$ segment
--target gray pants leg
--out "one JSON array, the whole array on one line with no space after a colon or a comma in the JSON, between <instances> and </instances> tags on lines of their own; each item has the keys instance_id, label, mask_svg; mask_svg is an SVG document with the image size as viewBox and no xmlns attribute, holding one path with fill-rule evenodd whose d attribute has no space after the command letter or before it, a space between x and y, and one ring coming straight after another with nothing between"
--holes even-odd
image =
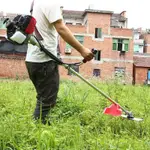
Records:
<instances>
[{"instance_id":1,"label":"gray pants leg","mask_svg":"<svg viewBox=\"0 0 150 150\"><path fill-rule=\"evenodd\" d=\"M41 115L42 120L43 119L45 119L51 108L55 106L56 102L56 100L59 88L59 77L58 66L54 61L50 61L48 62L40 63L36 63L26 62L26 66L29 74L29 76L32 82L33 83L37 93L37 101L35 110L33 115L35 119L39 119Z\"/></svg>"}]
</instances>

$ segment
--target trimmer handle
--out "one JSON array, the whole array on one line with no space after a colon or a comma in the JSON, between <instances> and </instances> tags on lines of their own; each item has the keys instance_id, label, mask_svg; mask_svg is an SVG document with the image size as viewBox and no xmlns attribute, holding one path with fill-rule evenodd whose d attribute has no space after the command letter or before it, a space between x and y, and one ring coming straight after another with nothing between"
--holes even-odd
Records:
<instances>
[{"instance_id":1,"label":"trimmer handle","mask_svg":"<svg viewBox=\"0 0 150 150\"><path fill-rule=\"evenodd\" d=\"M97 50L93 48L92 47L91 52L95 55L97 52ZM82 62L85 63L87 62L84 58Z\"/></svg>"}]
</instances>

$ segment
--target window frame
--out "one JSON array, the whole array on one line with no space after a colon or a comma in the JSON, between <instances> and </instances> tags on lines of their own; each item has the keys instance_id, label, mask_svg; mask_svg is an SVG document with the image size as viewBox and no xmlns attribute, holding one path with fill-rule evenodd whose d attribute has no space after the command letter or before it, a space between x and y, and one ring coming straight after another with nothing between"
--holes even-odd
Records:
<instances>
[{"instance_id":1,"label":"window frame","mask_svg":"<svg viewBox=\"0 0 150 150\"><path fill-rule=\"evenodd\" d=\"M93 76L96 77L100 77L101 75L101 69L93 69ZM98 71L98 72L97 73L97 71Z\"/></svg>"},{"instance_id":2,"label":"window frame","mask_svg":"<svg viewBox=\"0 0 150 150\"><path fill-rule=\"evenodd\" d=\"M115 51L119 51L122 52L120 51L128 52L129 50L129 39L117 38L113 38L112 46L112 50Z\"/></svg>"},{"instance_id":3,"label":"window frame","mask_svg":"<svg viewBox=\"0 0 150 150\"><path fill-rule=\"evenodd\" d=\"M94 60L97 61L101 61L101 50L95 50L96 52L95 51L96 54L94 56Z\"/></svg>"},{"instance_id":4,"label":"window frame","mask_svg":"<svg viewBox=\"0 0 150 150\"><path fill-rule=\"evenodd\" d=\"M99 39L102 38L102 28L95 28L95 36L94 34L95 39Z\"/></svg>"},{"instance_id":5,"label":"window frame","mask_svg":"<svg viewBox=\"0 0 150 150\"><path fill-rule=\"evenodd\" d=\"M121 78L125 77L126 68L124 67L115 67L114 70L114 76L117 77Z\"/></svg>"}]
</instances>

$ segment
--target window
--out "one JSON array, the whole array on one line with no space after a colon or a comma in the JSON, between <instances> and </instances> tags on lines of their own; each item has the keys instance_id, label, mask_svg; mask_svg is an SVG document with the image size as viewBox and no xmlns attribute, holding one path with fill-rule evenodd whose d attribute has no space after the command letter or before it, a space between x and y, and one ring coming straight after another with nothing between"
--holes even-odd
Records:
<instances>
[{"instance_id":1,"label":"window","mask_svg":"<svg viewBox=\"0 0 150 150\"><path fill-rule=\"evenodd\" d=\"M76 23L76 25L82 25L82 23Z\"/></svg>"},{"instance_id":2,"label":"window","mask_svg":"<svg viewBox=\"0 0 150 150\"><path fill-rule=\"evenodd\" d=\"M134 48L134 52L139 52L139 45L136 45L135 43Z\"/></svg>"},{"instance_id":3,"label":"window","mask_svg":"<svg viewBox=\"0 0 150 150\"><path fill-rule=\"evenodd\" d=\"M75 65L70 65L70 67L74 70L79 73L79 66ZM74 75L72 72L68 70L68 75Z\"/></svg>"},{"instance_id":4,"label":"window","mask_svg":"<svg viewBox=\"0 0 150 150\"><path fill-rule=\"evenodd\" d=\"M65 23L68 25L72 25L74 23L68 22Z\"/></svg>"},{"instance_id":5,"label":"window","mask_svg":"<svg viewBox=\"0 0 150 150\"><path fill-rule=\"evenodd\" d=\"M0 20L0 29L6 29L6 28L5 24L2 23L4 22Z\"/></svg>"},{"instance_id":6,"label":"window","mask_svg":"<svg viewBox=\"0 0 150 150\"><path fill-rule=\"evenodd\" d=\"M115 77L124 77L125 75L125 68L123 67L115 67Z\"/></svg>"},{"instance_id":7,"label":"window","mask_svg":"<svg viewBox=\"0 0 150 150\"><path fill-rule=\"evenodd\" d=\"M129 49L129 40L127 39L113 39L113 46L112 44L113 50L122 51L128 51Z\"/></svg>"},{"instance_id":8,"label":"window","mask_svg":"<svg viewBox=\"0 0 150 150\"><path fill-rule=\"evenodd\" d=\"M6 24L3 23L6 18L4 17L0 17L0 29L6 29Z\"/></svg>"},{"instance_id":9,"label":"window","mask_svg":"<svg viewBox=\"0 0 150 150\"><path fill-rule=\"evenodd\" d=\"M102 29L100 28L95 28L95 38L102 38Z\"/></svg>"},{"instance_id":10,"label":"window","mask_svg":"<svg viewBox=\"0 0 150 150\"><path fill-rule=\"evenodd\" d=\"M122 39L118 39L118 51L122 51L123 47L123 40Z\"/></svg>"},{"instance_id":11,"label":"window","mask_svg":"<svg viewBox=\"0 0 150 150\"><path fill-rule=\"evenodd\" d=\"M100 77L100 69L94 69L93 72L93 76L98 77Z\"/></svg>"},{"instance_id":12,"label":"window","mask_svg":"<svg viewBox=\"0 0 150 150\"><path fill-rule=\"evenodd\" d=\"M101 59L101 51L97 50L94 50L97 52L95 52L96 54L94 56L94 60L100 61Z\"/></svg>"}]
</instances>

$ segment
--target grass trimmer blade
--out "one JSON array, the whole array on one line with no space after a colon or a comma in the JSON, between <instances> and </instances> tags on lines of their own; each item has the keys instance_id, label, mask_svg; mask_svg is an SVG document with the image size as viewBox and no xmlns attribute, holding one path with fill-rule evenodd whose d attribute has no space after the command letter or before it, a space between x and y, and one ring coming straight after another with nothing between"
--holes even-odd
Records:
<instances>
[{"instance_id":1,"label":"grass trimmer blade","mask_svg":"<svg viewBox=\"0 0 150 150\"><path fill-rule=\"evenodd\" d=\"M143 121L143 119L141 118L135 118L132 113L125 110L124 109L125 113L126 114L122 114L122 110L118 104L112 104L112 105L104 109L103 113L109 115L116 116L120 116L124 118L126 118L130 120L137 121Z\"/></svg>"}]
</instances>

